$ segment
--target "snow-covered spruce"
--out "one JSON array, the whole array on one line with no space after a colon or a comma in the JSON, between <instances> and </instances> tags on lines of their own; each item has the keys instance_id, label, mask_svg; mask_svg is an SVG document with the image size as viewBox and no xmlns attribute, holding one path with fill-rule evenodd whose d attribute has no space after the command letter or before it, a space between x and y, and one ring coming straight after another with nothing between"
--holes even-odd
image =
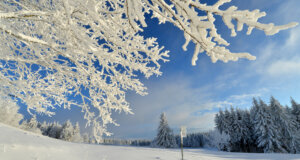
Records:
<instances>
[{"instance_id":1,"label":"snow-covered spruce","mask_svg":"<svg viewBox=\"0 0 300 160\"><path fill-rule=\"evenodd\" d=\"M167 121L165 113L162 113L160 116L160 121L159 126L157 131L157 135L155 139L154 140L154 146L166 148L173 148L177 146L176 143L175 138L172 131L169 126Z\"/></svg>"},{"instance_id":2,"label":"snow-covered spruce","mask_svg":"<svg viewBox=\"0 0 300 160\"><path fill-rule=\"evenodd\" d=\"M146 88L137 77L138 71L147 78L153 75L161 75L159 62L167 62L168 51L164 51L163 47L159 46L155 38L145 38L140 34L147 25L145 18L145 14L149 13L161 23L172 23L182 31L186 40L182 47L185 51L190 42L195 44L194 53L191 64L196 65L199 53L204 52L211 58L212 62L220 60L224 62L233 61L243 58L252 60L256 58L248 53L233 53L226 47L230 44L217 33L217 28L214 23L217 15L221 17L225 24L232 32L231 36L236 36L236 31L241 31L244 25L248 27L247 35L255 28L263 31L268 35L272 35L283 29L293 27L298 23L291 23L277 27L273 23L267 24L261 23L257 20L267 14L258 10L239 10L234 5L224 10L219 8L232 0L220 0L212 5L203 4L196 0L88 0L28 0L24 1L12 0L1 0L0 23L0 96L12 96L18 98L22 103L27 104L28 112L34 109L35 113L54 114L53 109L58 106L69 109L73 106L81 107L88 125L93 125L95 138L100 142L102 135L111 135L106 126L111 123L117 125L111 116L112 111L132 113L128 103L125 98L126 90L132 90L141 95L146 95ZM74 97L81 99L80 101L72 101ZM199 15L198 10L203 11L204 15Z\"/></svg>"}]
</instances>

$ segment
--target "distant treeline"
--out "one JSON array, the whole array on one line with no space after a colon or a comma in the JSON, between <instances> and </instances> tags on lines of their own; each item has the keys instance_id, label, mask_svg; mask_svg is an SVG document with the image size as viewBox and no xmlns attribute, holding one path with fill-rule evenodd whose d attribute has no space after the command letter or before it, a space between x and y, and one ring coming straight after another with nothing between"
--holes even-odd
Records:
<instances>
[{"instance_id":1,"label":"distant treeline","mask_svg":"<svg viewBox=\"0 0 300 160\"><path fill-rule=\"evenodd\" d=\"M152 142L152 140L132 140L116 139L109 139L105 138L105 140L104 138L102 144L111 145L120 145L135 146L150 146Z\"/></svg>"},{"instance_id":2,"label":"distant treeline","mask_svg":"<svg viewBox=\"0 0 300 160\"><path fill-rule=\"evenodd\" d=\"M204 147L205 143L206 145L208 140L206 137L204 133L190 133L192 134L187 134L187 137L184 137L183 142L183 147L188 148L200 148ZM103 143L101 144L114 145L118 145L137 146L148 146L153 147L154 140L132 140L114 139L103 139ZM176 148L178 147L179 149L180 145L180 135L176 135L174 136L176 143Z\"/></svg>"},{"instance_id":3,"label":"distant treeline","mask_svg":"<svg viewBox=\"0 0 300 160\"><path fill-rule=\"evenodd\" d=\"M201 148L205 146L207 144L208 140L204 133L190 133L192 134L187 134L187 136L183 138L183 147L194 148ZM176 142L178 146L179 147L180 147L181 139L180 140L180 135L176 135L175 138Z\"/></svg>"}]
</instances>

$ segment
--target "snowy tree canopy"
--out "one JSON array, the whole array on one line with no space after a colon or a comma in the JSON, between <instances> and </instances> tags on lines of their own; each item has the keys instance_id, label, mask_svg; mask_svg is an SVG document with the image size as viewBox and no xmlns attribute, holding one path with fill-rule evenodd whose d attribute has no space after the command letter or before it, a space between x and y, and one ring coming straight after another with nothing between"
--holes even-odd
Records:
<instances>
[{"instance_id":1,"label":"snowy tree canopy","mask_svg":"<svg viewBox=\"0 0 300 160\"><path fill-rule=\"evenodd\" d=\"M283 29L294 27L298 23L292 23L276 27L273 23L267 24L261 23L257 20L267 14L258 10L239 10L234 5L224 10L219 7L232 0L220 0L212 6L201 3L197 0L173 0L169 1L161 0L28 0L24 1L14 0L1 0L0 5L0 94L4 96L8 93L18 98L28 106L28 112L32 110L49 115L54 115L53 110L57 105L69 109L72 105L81 107L88 125L93 125L98 142L103 134L110 135L106 127L108 123L117 124L111 117L112 111L132 113L125 98L125 90L132 90L141 95L146 95L146 88L137 77L137 73L141 73L147 78L153 75L161 75L159 62L167 62L168 51L163 51L163 47L159 46L155 38L144 38L140 34L147 25L145 19L145 14L149 13L161 23L170 22L183 31L186 41L182 49L187 50L187 45L191 42L196 45L191 65L196 65L198 54L204 52L211 57L212 63L220 60L225 62L238 60L239 58L256 59L248 53L232 53L225 47L230 44L218 34L214 22L216 16L221 16L226 26L231 30L232 36L236 36L236 31L241 31L244 25L248 26L248 35L255 28L263 31L268 35L272 35ZM206 15L201 15L199 11L204 11ZM237 22L237 26L233 25L233 20ZM74 102L74 98L81 99Z\"/></svg>"}]
</instances>

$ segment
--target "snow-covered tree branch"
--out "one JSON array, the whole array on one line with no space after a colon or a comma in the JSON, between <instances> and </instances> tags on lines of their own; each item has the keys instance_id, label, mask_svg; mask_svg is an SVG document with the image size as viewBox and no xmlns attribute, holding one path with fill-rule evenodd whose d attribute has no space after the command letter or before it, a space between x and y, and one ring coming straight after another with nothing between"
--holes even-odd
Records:
<instances>
[{"instance_id":1,"label":"snow-covered tree branch","mask_svg":"<svg viewBox=\"0 0 300 160\"><path fill-rule=\"evenodd\" d=\"M268 35L272 35L283 29L294 27L296 23L279 26L272 24L264 24L256 21L266 14L258 10L250 11L241 11L233 6L225 10L218 8L231 0L219 0L216 4L209 6L194 0L173 0L169 1L161 0L28 0L24 1L10 0L2 0L0 4L0 92L1 96L12 94L28 106L28 110L49 115L55 114L51 110L58 106L69 108L73 105L81 107L88 125L93 125L98 142L103 134L110 135L106 127L109 123L117 124L111 117L112 111L132 113L125 98L126 90L132 90L141 95L146 95L146 88L137 77L137 73L141 73L147 78L153 75L161 75L159 62L167 62L168 52L156 43L156 38L145 38L139 34L147 25L144 14L152 14L152 18L158 18L160 23L170 22L183 31L186 41L183 47L185 51L187 46L191 41L196 45L192 62L195 66L199 52L205 52L215 63L218 59L225 62L244 58L252 60L256 58L248 53L232 53L225 47L230 44L222 38L214 24L215 16L221 16L224 22L232 32L232 36L236 36L236 31L242 30L244 25L248 26L248 35L255 28L262 30ZM237 20L237 30L233 24L232 20ZM199 11L204 11L207 15L199 15Z\"/></svg>"},{"instance_id":2,"label":"snow-covered tree branch","mask_svg":"<svg viewBox=\"0 0 300 160\"><path fill-rule=\"evenodd\" d=\"M252 30L255 28L262 30L268 35L272 35L277 33L282 30L298 25L295 22L280 26L276 26L272 23L268 24L263 24L256 21L267 14L258 10L251 11L247 10L237 10L237 6L232 6L225 10L220 10L219 7L226 3L231 2L231 0L220 0L212 6L210 6L203 4L196 0L171 0L171 4L167 4L164 0L153 0L151 5L149 1L145 0L146 6L150 8L154 13L153 16L159 19L160 23L171 22L180 29L183 30L186 41L182 48L187 51L187 45L192 41L196 45L192 61L192 65L195 65L198 58L198 54L204 52L211 57L212 63L220 60L224 62L232 61L236 61L240 58L246 58L250 60L255 60L255 57L248 53L233 53L225 47L230 44L218 34L216 26L214 24L216 15L221 16L225 24L231 31L231 36L237 36L236 30L241 31L244 25L248 26L247 34L251 34ZM237 21L237 30L232 22L233 20ZM199 11L205 12L206 15L199 16ZM136 1L136 3L140 3L140 1Z\"/></svg>"}]
</instances>

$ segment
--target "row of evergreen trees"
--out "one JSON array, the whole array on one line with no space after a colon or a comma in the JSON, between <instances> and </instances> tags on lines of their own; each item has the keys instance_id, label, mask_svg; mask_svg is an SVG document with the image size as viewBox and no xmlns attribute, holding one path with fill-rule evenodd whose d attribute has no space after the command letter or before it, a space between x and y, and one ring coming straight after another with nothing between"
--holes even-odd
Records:
<instances>
[{"instance_id":1,"label":"row of evergreen trees","mask_svg":"<svg viewBox=\"0 0 300 160\"><path fill-rule=\"evenodd\" d=\"M284 107L273 97L271 97L269 105L260 99L258 100L253 97L253 104L250 110L233 109L222 111L221 109L217 115L216 113L215 119L216 127L221 134L229 137L226 143L219 144L221 150L236 152L260 152L269 153L273 152L290 153L298 153L300 150L300 141L299 137L300 129L300 105L296 103L292 98L291 101L292 107Z\"/></svg>"},{"instance_id":2,"label":"row of evergreen trees","mask_svg":"<svg viewBox=\"0 0 300 160\"><path fill-rule=\"evenodd\" d=\"M80 127L78 122L77 122L74 127L73 125L70 121L70 120L67 121L62 125L57 122L50 123L46 123L45 121L42 123L41 123L37 121L35 116L32 117L32 118L28 120L24 120L21 124L21 128L26 130L44 135L50 137L63 140L65 141L76 142L82 142L86 141L89 142L89 140L86 140L86 136L84 139L81 135L80 132Z\"/></svg>"}]
</instances>

